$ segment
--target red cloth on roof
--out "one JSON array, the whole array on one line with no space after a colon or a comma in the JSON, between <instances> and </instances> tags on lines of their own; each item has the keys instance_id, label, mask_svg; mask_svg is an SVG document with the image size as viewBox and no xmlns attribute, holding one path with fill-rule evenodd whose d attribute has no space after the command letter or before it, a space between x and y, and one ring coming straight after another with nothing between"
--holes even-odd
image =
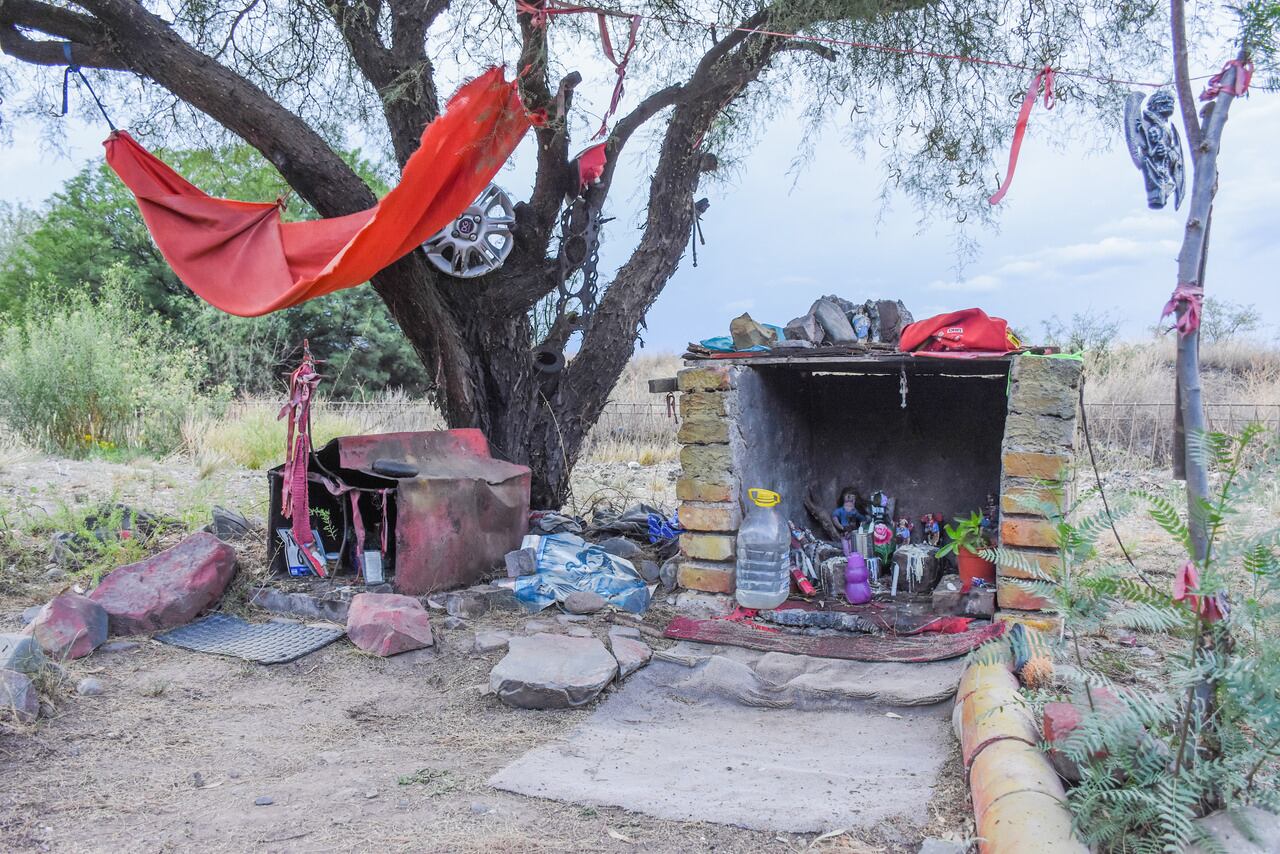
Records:
<instances>
[{"instance_id":1,"label":"red cloth on roof","mask_svg":"<svg viewBox=\"0 0 1280 854\"><path fill-rule=\"evenodd\" d=\"M972 308L934 316L909 325L902 331L899 342L899 351L908 352L919 350L930 351L991 351L1004 353L1012 349L1006 320L996 317L989 317L982 309Z\"/></svg>"},{"instance_id":2,"label":"red cloth on roof","mask_svg":"<svg viewBox=\"0 0 1280 854\"><path fill-rule=\"evenodd\" d=\"M506 82L501 68L495 68L459 88L443 114L424 128L420 146L404 166L400 183L371 209L337 218L283 224L278 205L237 201L207 196L138 144L126 131L113 132L105 143L107 162L135 196L146 225L165 259L191 291L223 311L242 316L258 316L362 283L420 245L463 212L492 179L532 123L520 101L515 82Z\"/></svg>"}]
</instances>

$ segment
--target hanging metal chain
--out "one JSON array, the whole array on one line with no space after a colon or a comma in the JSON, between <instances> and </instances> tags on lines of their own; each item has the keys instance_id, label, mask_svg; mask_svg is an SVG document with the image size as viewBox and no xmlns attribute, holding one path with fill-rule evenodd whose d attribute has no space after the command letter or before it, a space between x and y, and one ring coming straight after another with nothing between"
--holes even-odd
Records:
<instances>
[{"instance_id":1,"label":"hanging metal chain","mask_svg":"<svg viewBox=\"0 0 1280 854\"><path fill-rule=\"evenodd\" d=\"M574 234L573 225L575 204L571 202L563 210L560 220L560 244L559 249L560 277L556 307L556 317L564 317L571 301L577 301L579 320L586 320L594 312L598 299L598 272L600 228L608 219L602 217L598 210L591 210L586 213L582 228ZM570 285L576 272L581 272L581 279L576 288Z\"/></svg>"}]
</instances>

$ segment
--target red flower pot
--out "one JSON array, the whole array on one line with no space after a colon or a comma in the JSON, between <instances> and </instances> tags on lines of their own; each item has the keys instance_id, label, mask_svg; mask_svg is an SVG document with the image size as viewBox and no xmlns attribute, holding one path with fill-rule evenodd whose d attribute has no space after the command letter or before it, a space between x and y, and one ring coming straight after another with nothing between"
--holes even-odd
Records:
<instances>
[{"instance_id":1,"label":"red flower pot","mask_svg":"<svg viewBox=\"0 0 1280 854\"><path fill-rule=\"evenodd\" d=\"M962 548L957 551L958 572L963 583L969 584L979 578L988 584L994 584L996 580L995 567L994 563L985 559L981 555L966 548Z\"/></svg>"}]
</instances>

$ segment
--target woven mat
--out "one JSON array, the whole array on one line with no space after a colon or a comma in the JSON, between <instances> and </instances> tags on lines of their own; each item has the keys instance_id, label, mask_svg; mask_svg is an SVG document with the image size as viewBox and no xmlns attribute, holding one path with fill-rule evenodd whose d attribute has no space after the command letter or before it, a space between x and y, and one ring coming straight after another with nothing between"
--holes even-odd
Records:
<instances>
[{"instance_id":1,"label":"woven mat","mask_svg":"<svg viewBox=\"0 0 1280 854\"><path fill-rule=\"evenodd\" d=\"M237 617L214 613L189 624L155 636L156 640L175 646L195 651L234 657L265 664L287 663L296 660L333 642L345 634L344 629L289 623L250 623Z\"/></svg>"},{"instance_id":2,"label":"woven mat","mask_svg":"<svg viewBox=\"0 0 1280 854\"><path fill-rule=\"evenodd\" d=\"M817 636L793 634L782 631L766 631L747 624L721 619L697 619L677 615L663 632L666 638L743 647L748 649L869 662L923 662L938 661L962 656L1005 633L1006 624L998 623L956 634L935 634L908 636L881 635Z\"/></svg>"}]
</instances>

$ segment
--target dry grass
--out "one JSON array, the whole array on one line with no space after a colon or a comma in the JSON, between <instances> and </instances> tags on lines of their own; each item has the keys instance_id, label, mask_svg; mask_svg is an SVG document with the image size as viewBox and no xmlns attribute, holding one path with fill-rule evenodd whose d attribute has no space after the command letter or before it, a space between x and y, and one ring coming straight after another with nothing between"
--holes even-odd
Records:
<instances>
[{"instance_id":1,"label":"dry grass","mask_svg":"<svg viewBox=\"0 0 1280 854\"><path fill-rule=\"evenodd\" d=\"M1086 399L1089 403L1145 403L1174 401L1175 341L1170 337L1158 341L1120 345L1101 353L1088 353ZM1206 404L1238 403L1267 406L1280 405L1280 349L1253 342L1233 340L1202 345L1203 384Z\"/></svg>"}]
</instances>

